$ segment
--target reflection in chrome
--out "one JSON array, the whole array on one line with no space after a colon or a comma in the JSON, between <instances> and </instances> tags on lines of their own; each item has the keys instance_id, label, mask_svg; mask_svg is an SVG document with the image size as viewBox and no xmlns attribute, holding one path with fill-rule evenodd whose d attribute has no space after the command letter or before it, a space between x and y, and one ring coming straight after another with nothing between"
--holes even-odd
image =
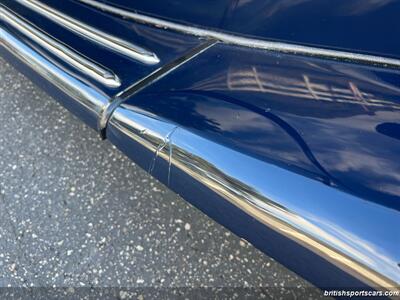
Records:
<instances>
[{"instance_id":1,"label":"reflection in chrome","mask_svg":"<svg viewBox=\"0 0 400 300\"><path fill-rule=\"evenodd\" d=\"M94 0L77 0L83 3L104 11L110 13L139 22L196 36L212 38L220 41L229 44L268 50L273 51L289 53L318 57L329 59L349 61L365 64L370 64L383 67L400 68L400 60L396 59L372 55L313 47L299 45L295 44L262 40L251 38L210 30L189 26L168 21L157 18L144 15L129 11Z\"/></svg>"},{"instance_id":2,"label":"reflection in chrome","mask_svg":"<svg viewBox=\"0 0 400 300\"><path fill-rule=\"evenodd\" d=\"M55 22L63 26L69 30L103 46L141 62L146 64L153 65L159 63L160 61L156 54L138 46L92 27L68 16L63 13L35 0L16 0L20 3Z\"/></svg>"},{"instance_id":3,"label":"reflection in chrome","mask_svg":"<svg viewBox=\"0 0 400 300\"><path fill-rule=\"evenodd\" d=\"M101 108L107 104L109 98L101 92L93 88L91 88L76 78L67 73L34 50L16 38L7 31L0 27L0 45L5 47L11 54L15 56L21 61L62 91L86 108L87 111L92 114L93 117L97 117L101 110Z\"/></svg>"},{"instance_id":4,"label":"reflection in chrome","mask_svg":"<svg viewBox=\"0 0 400 300\"><path fill-rule=\"evenodd\" d=\"M396 258L387 253L377 245L371 244L343 228L336 226L328 219L320 219L319 215L314 215L312 210L285 207L283 200L293 192L302 205L324 198L324 202L334 201L339 204L335 207L339 211L346 208L340 204L347 203L348 207L361 200L324 185L315 184L313 181L271 165L199 136L185 129L138 108L129 106L121 106L115 111L110 121L110 127L124 134L126 138L149 151L153 158L145 162L151 172L155 169L155 163L163 166L164 178L170 187L175 189L179 194L179 182L173 178L176 172L173 168L178 169L194 182L199 182L208 188L210 198L215 193L274 230L299 243L363 281L375 287L396 289L400 280ZM380 206L360 206L366 216L372 211L394 218L398 216ZM291 186L292 191L288 192L276 187L281 185L282 177ZM311 200L309 191L313 191ZM161 165L159 159L165 162Z\"/></svg>"},{"instance_id":5,"label":"reflection in chrome","mask_svg":"<svg viewBox=\"0 0 400 300\"><path fill-rule=\"evenodd\" d=\"M334 80L326 80L329 84L321 82L321 77L318 82L314 82L312 78L305 74L298 76L280 75L271 71L269 68L259 68L252 66L247 69L229 69L226 73L211 77L196 84L196 88L206 90L211 90L216 91L227 88L232 91L236 91L266 93L316 101L361 105L364 109L368 110L367 107L371 107L400 110L400 106L394 102L381 99L372 93L364 92L354 83L350 82L347 87L339 83L336 85Z\"/></svg>"},{"instance_id":6,"label":"reflection in chrome","mask_svg":"<svg viewBox=\"0 0 400 300\"><path fill-rule=\"evenodd\" d=\"M0 15L2 20L13 27L26 36L50 52L82 72L105 85L112 87L119 87L121 83L118 77L112 72L108 70L84 56L83 56L67 46L57 41L45 33L34 27L13 13L2 7L0 7Z\"/></svg>"}]
</instances>

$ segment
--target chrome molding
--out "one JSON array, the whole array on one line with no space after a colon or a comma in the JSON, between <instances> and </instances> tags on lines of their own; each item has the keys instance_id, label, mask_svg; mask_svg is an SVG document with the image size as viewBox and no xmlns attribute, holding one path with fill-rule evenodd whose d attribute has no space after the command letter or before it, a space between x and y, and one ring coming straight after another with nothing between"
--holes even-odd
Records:
<instances>
[{"instance_id":1,"label":"chrome molding","mask_svg":"<svg viewBox=\"0 0 400 300\"><path fill-rule=\"evenodd\" d=\"M163 66L159 68L147 76L131 85L124 90L118 93L110 103L104 109L99 119L98 126L98 130L102 138L105 138L105 130L107 126L109 120L112 114L117 107L128 98L156 81L160 80L162 78L182 65L194 58L208 49L218 42L213 40L208 40L203 43L199 46L191 50L190 52L174 61Z\"/></svg>"},{"instance_id":2,"label":"chrome molding","mask_svg":"<svg viewBox=\"0 0 400 300\"><path fill-rule=\"evenodd\" d=\"M196 36L216 39L224 43L278 52L288 53L335 60L347 61L356 63L373 65L388 68L400 69L400 59L396 59L373 55L364 54L344 51L340 51L322 48L305 46L296 44L279 42L249 38L242 36L205 29L191 26L184 25L148 16L125 10L111 5L105 4L95 0L76 0L105 12L114 14L124 18L158 27Z\"/></svg>"},{"instance_id":3,"label":"chrome molding","mask_svg":"<svg viewBox=\"0 0 400 300\"><path fill-rule=\"evenodd\" d=\"M105 47L148 65L158 64L160 61L156 54L141 47L92 27L77 20L36 0L15 0L18 2L32 10L63 26L69 30Z\"/></svg>"},{"instance_id":4,"label":"chrome molding","mask_svg":"<svg viewBox=\"0 0 400 300\"><path fill-rule=\"evenodd\" d=\"M364 282L374 287L398 290L397 286L400 281L397 262L390 257L386 257L377 249L362 240L356 238L344 229L332 230L332 226L308 211L300 213L285 206L283 199L295 197L299 203L318 203L322 194L325 201L337 201L337 211L346 210L346 203L364 201L333 188L251 157L196 134L169 121L133 106L122 104L113 112L108 129L112 143L129 144L129 156L177 193L182 195L189 184L197 187L198 183L207 188L207 192L202 191L201 196L217 201L216 196L224 199L273 230L298 243ZM360 214L373 211L377 214L385 215L385 209L378 206L362 206ZM292 187L288 190L280 188L283 181ZM119 136L117 141L113 136ZM397 216L387 214L392 218Z\"/></svg>"},{"instance_id":5,"label":"chrome molding","mask_svg":"<svg viewBox=\"0 0 400 300\"><path fill-rule=\"evenodd\" d=\"M48 51L75 68L99 82L107 86L115 88L121 85L120 79L111 71L96 63L65 45L57 41L53 38L31 25L15 14L0 6L0 16L3 21L16 29L30 39L35 42Z\"/></svg>"},{"instance_id":6,"label":"chrome molding","mask_svg":"<svg viewBox=\"0 0 400 300\"><path fill-rule=\"evenodd\" d=\"M400 61L387 58L251 39L177 24L123 10L91 0L78 0L101 9L137 21L211 39L181 58L161 68L134 84L111 99L100 91L87 85L17 38L5 29L0 27L0 45L60 90L83 106L98 122L98 129L118 133L119 139L115 144L128 141L136 144L130 150L133 154L136 148L144 148L151 159L142 163L147 166L150 173L158 172L166 184L177 192L183 189L179 177L179 172L185 175L188 183L194 185L200 182L207 190L207 196L224 199L273 230L301 245L372 286L386 288L397 287L400 282L400 275L396 261L360 239L355 239L351 233L326 223L311 212L297 211L284 203L283 199L295 198L300 203L317 203L324 194L324 202L334 202L330 209L335 209L335 213L345 211L348 203L362 201L356 197L236 151L175 124L122 102L127 98L159 79L209 48L219 41L226 43L261 49L334 59L338 59L389 67L400 68ZM101 72L96 68L92 70L92 62L66 46L57 42L39 30L2 8L0 12L3 20L48 50L53 51L75 67L79 68L79 63L100 76ZM99 36L96 29L92 28L51 9L35 0L16 0L74 31L116 51L132 55L132 50L123 40L121 44L115 42L115 38L107 39L108 35ZM386 212L385 208L371 203L367 205L360 205L359 215L369 215L376 214L378 219L385 217L393 218L397 217ZM273 189L281 184L283 179L290 188ZM146 63L158 63L158 58L154 55ZM142 156L136 154L136 161L145 160ZM133 51L137 57L150 57ZM316 192L311 195L309 191Z\"/></svg>"},{"instance_id":7,"label":"chrome molding","mask_svg":"<svg viewBox=\"0 0 400 300\"><path fill-rule=\"evenodd\" d=\"M53 63L48 59L15 37L5 29L0 28L0 45L4 47L13 55L60 90L80 104L86 109L93 118L97 118L103 107L107 105L110 98L98 90L90 87L64 70L55 63Z\"/></svg>"}]
</instances>

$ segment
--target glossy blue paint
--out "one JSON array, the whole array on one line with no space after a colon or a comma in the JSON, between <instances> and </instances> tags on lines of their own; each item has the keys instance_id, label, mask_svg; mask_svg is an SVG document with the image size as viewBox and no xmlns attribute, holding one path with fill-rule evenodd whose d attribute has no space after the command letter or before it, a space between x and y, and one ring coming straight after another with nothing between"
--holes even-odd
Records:
<instances>
[{"instance_id":1,"label":"glossy blue paint","mask_svg":"<svg viewBox=\"0 0 400 300\"><path fill-rule=\"evenodd\" d=\"M165 148L167 152L172 151L179 154L173 154L172 165L168 166L168 159L159 157L155 158L155 154L160 147L155 143L149 152L149 143L154 137L147 139L139 133L135 134L134 126L124 123L122 119L129 119L143 126L156 135L161 135L160 143L178 125L166 120L150 119L143 122L143 115L134 114L138 107L129 104L125 104L116 110L107 129L107 138L145 170L149 172L196 207L229 229L284 265L319 287L323 288L370 289L364 282L344 271L321 256L266 225L227 200L224 196L212 189L207 183L197 179L189 172L176 165L174 161L179 161L178 157L188 153L188 163L196 166L194 172L211 176L218 172L222 173L221 177L231 178L246 177L244 181L249 182L257 176L259 186L263 186L273 194L273 190L284 184L286 190L292 190L293 194L288 196L296 195L295 200L300 202L304 199L297 193L308 188L311 195L325 198L332 195L323 190L318 191L313 187L308 186L302 177L293 178L293 183L287 175L291 173L281 173L282 169L276 169L272 166L226 149L213 142L179 128L172 136L172 146ZM262 194L266 190L258 190L259 196L265 200L266 209L270 200L265 198ZM342 195L344 201L348 200L347 195ZM225 186L229 186L231 182L227 183L223 181ZM281 192L275 196L284 196ZM250 190L254 189L255 185L251 185ZM230 193L228 188L225 192Z\"/></svg>"},{"instance_id":2,"label":"glossy blue paint","mask_svg":"<svg viewBox=\"0 0 400 300\"><path fill-rule=\"evenodd\" d=\"M261 38L298 43L308 45L390 56L400 58L400 43L398 39L400 32L400 27L398 23L398 13L400 9L400 2L395 0L337 0L333 2L329 0L244 0L216 1L174 0L158 1L152 0L142 1L103 0L102 2L137 11L162 18L204 27L210 27L222 30Z\"/></svg>"},{"instance_id":3,"label":"glossy blue paint","mask_svg":"<svg viewBox=\"0 0 400 300\"><path fill-rule=\"evenodd\" d=\"M147 170L198 207L209 212L209 198L219 201L232 201L232 191L243 191L239 199L246 199L243 189L254 195L247 199L261 211L267 209L262 205L277 207L291 213L281 218L310 236L349 256L379 274L399 283L400 239L397 230L400 226L399 178L400 170L400 141L397 137L398 121L400 117L400 88L392 82L400 82L400 72L369 67L274 53L225 45L217 45L125 102L115 111L107 132L108 138ZM277 249L265 244L251 234L253 229L251 225L238 231L244 236L253 236L250 241L271 255L280 257ZM300 267L297 271L314 282L340 284L330 275L325 279L307 275L308 271ZM237 220L217 215L226 213L219 208L211 214L228 227L235 228ZM302 258L320 270L322 266L314 265L314 255ZM188 157L193 170L182 166L183 157ZM294 267L288 256L282 263ZM137 128L147 128L143 132Z\"/></svg>"},{"instance_id":4,"label":"glossy blue paint","mask_svg":"<svg viewBox=\"0 0 400 300\"><path fill-rule=\"evenodd\" d=\"M200 209L281 262L320 287L362 287L380 285L379 279L399 285L400 237L397 231L400 226L400 159L400 71L325 60L220 44L213 47L155 83L132 95L114 111L107 129L107 137L137 163ZM288 1L284 0L254 1L140 1L101 0L107 3L171 20L269 39L396 57L400 57L398 39L400 28L396 22L399 3L395 1L337 0L333 6L329 0ZM55 87L1 48L1 53L35 81L91 126L95 127L102 110L119 93L158 69L178 59L203 42L196 38L122 19L89 7L76 0L45 0L41 2L101 31L153 51L161 59L159 64L147 65L95 43L14 1L2 0L1 3L54 38L116 73L121 80L121 87L107 87L73 67L0 20L0 25L13 35L65 77L71 78L75 85L84 85L83 92L97 93L102 100L94 112L79 104L67 92ZM347 265L346 260L353 262L357 267Z\"/></svg>"},{"instance_id":5,"label":"glossy blue paint","mask_svg":"<svg viewBox=\"0 0 400 300\"><path fill-rule=\"evenodd\" d=\"M238 0L236 7L226 19L223 28L230 31L273 39L296 42L303 44L370 53L395 57L400 57L400 43L396 37L400 32L400 27L398 23L398 13L400 9L400 2L395 0L379 0L375 1L365 0L308 0L295 1L291 0L271 0L267 1L259 0Z\"/></svg>"},{"instance_id":6,"label":"glossy blue paint","mask_svg":"<svg viewBox=\"0 0 400 300\"><path fill-rule=\"evenodd\" d=\"M229 0L224 0L216 1L212 0L196 1L191 0L185 1L176 0L158 1L157 0L141 1L108 0L101 0L101 2L117 6L129 10L145 13L153 16L160 17L174 21L179 21L188 24L196 24L211 27L219 27L226 13L230 10L232 6L235 6L235 1Z\"/></svg>"},{"instance_id":7,"label":"glossy blue paint","mask_svg":"<svg viewBox=\"0 0 400 300\"><path fill-rule=\"evenodd\" d=\"M133 84L161 67L182 56L193 48L202 42L197 38L163 30L140 24L134 24L116 17L105 14L81 4L70 1L40 1L54 9L62 12L73 19L102 31L114 37L119 38L154 52L160 58L160 64L148 65L99 45L67 29L56 22L27 8L16 1L10 0L4 0L0 2L26 21L47 33L51 37L67 45L75 51L114 72L121 79L121 85L117 87L109 87L95 80L83 72L78 70L55 55L39 45L7 24L2 23L5 29L50 61L60 69L78 79L92 89L99 90L111 99L113 97ZM96 121L89 110L87 113L73 110L73 112L81 115L83 120L92 127L96 128ZM87 110L84 106L80 110ZM68 103L66 107L72 107Z\"/></svg>"},{"instance_id":8,"label":"glossy blue paint","mask_svg":"<svg viewBox=\"0 0 400 300\"><path fill-rule=\"evenodd\" d=\"M96 85L106 93L111 96L115 95L118 91L123 90L133 83L144 77L163 65L183 55L193 47L199 44L199 40L189 36L168 32L139 24L134 24L116 17L111 16L90 8L84 5L70 1L56 1L46 0L40 2L46 4L83 23L91 26L108 34L127 41L156 53L160 60L159 64L149 66L103 47L99 47L99 45L68 30L45 17L33 12L15 1L8 0L6 4L9 8L40 28L44 28L48 34L70 46L72 48L102 65L116 72L121 79L122 85L118 89L106 88L94 81L90 80L90 84ZM69 68L64 63L62 67ZM84 74L77 74L77 76L84 76Z\"/></svg>"},{"instance_id":9,"label":"glossy blue paint","mask_svg":"<svg viewBox=\"0 0 400 300\"><path fill-rule=\"evenodd\" d=\"M400 72L286 55L279 55L261 51L220 45L213 48L180 69L167 79L161 80L135 97L136 105L157 115L199 132L204 136L262 160L274 163L329 185L385 206L400 210L399 186L400 160L397 159L400 152L400 141L396 138L396 125L388 126L384 124L399 124L400 114L400 88L392 82L400 82ZM377 128L387 128L384 135Z\"/></svg>"}]
</instances>

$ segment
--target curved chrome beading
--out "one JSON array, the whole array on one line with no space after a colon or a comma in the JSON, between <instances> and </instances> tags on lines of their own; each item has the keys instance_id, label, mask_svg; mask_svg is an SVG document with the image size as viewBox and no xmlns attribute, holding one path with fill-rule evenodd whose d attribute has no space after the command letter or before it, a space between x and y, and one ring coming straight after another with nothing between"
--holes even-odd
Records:
<instances>
[{"instance_id":1,"label":"curved chrome beading","mask_svg":"<svg viewBox=\"0 0 400 300\"><path fill-rule=\"evenodd\" d=\"M284 200L296 195L296 202L307 204L323 200L337 202L337 213L344 209L343 204L357 203L362 200L327 186L246 155L202 137L186 129L139 108L125 105L116 109L110 120L109 130L115 131L120 140L131 141L129 148L137 162L154 175L155 171L168 186L179 193L190 184L200 183L208 189L208 194L202 193L203 197L213 198L215 194L231 203L270 228L293 240L366 283L374 287L389 289L396 289L400 280L397 263L392 257L386 256L384 251L353 235L343 228L335 228L326 220L306 210L301 213L286 206ZM398 215L378 206L359 206L363 209L358 213L368 215L372 210L376 215L394 218ZM143 161L143 154L139 158L136 154L139 148L148 151L147 160ZM185 188L181 185L177 170L185 175ZM282 182L286 182L290 191L281 188Z\"/></svg>"},{"instance_id":2,"label":"curved chrome beading","mask_svg":"<svg viewBox=\"0 0 400 300\"><path fill-rule=\"evenodd\" d=\"M80 71L107 86L115 88L121 85L120 79L111 71L96 63L65 45L57 41L51 37L22 19L15 14L0 6L0 15L3 21L13 27L33 41L56 56L74 67Z\"/></svg>"},{"instance_id":3,"label":"curved chrome beading","mask_svg":"<svg viewBox=\"0 0 400 300\"><path fill-rule=\"evenodd\" d=\"M97 9L139 22L192 35L196 36L216 39L224 43L247 47L279 52L289 53L321 58L346 61L392 68L400 69L400 60L396 59L373 55L327 49L323 48L313 47L296 44L271 41L252 38L195 27L180 24L144 15L129 11L93 0L77 0Z\"/></svg>"},{"instance_id":4,"label":"curved chrome beading","mask_svg":"<svg viewBox=\"0 0 400 300\"><path fill-rule=\"evenodd\" d=\"M49 19L63 26L69 30L105 47L143 63L151 65L158 64L160 61L156 54L141 47L97 29L81 22L36 0L18 0L16 1Z\"/></svg>"},{"instance_id":5,"label":"curved chrome beading","mask_svg":"<svg viewBox=\"0 0 400 300\"><path fill-rule=\"evenodd\" d=\"M171 62L158 69L126 88L126 89L119 92L104 110L99 119L98 126L98 130L102 138L105 138L105 130L107 126L109 119L116 108L129 97L136 93L145 88L149 85L159 80L165 76L205 51L217 43L216 41L210 40L206 41L199 46L191 50L190 52L174 61Z\"/></svg>"},{"instance_id":6,"label":"curved chrome beading","mask_svg":"<svg viewBox=\"0 0 400 300\"><path fill-rule=\"evenodd\" d=\"M84 107L93 118L97 118L102 110L109 102L109 97L98 90L88 86L78 79L72 76L61 68L21 41L4 29L0 27L0 44L6 48L9 52L33 70L51 83L60 90Z\"/></svg>"}]
</instances>

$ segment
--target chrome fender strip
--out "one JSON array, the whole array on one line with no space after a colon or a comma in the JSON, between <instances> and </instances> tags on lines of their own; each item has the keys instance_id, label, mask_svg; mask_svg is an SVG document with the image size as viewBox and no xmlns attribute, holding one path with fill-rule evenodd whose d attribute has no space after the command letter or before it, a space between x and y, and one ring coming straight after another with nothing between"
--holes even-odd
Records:
<instances>
[{"instance_id":1,"label":"chrome fender strip","mask_svg":"<svg viewBox=\"0 0 400 300\"><path fill-rule=\"evenodd\" d=\"M98 64L77 52L73 49L57 41L53 38L22 19L18 16L3 7L0 7L0 15L2 20L19 31L31 40L35 42L45 49L70 65L101 83L107 86L115 88L121 85L120 79L113 72Z\"/></svg>"},{"instance_id":2,"label":"chrome fender strip","mask_svg":"<svg viewBox=\"0 0 400 300\"><path fill-rule=\"evenodd\" d=\"M400 69L400 59L396 59L385 57L345 51L341 51L315 47L305 46L297 44L271 41L252 38L211 30L176 23L157 18L144 15L129 11L93 0L77 0L83 3L108 13L112 13L121 17L161 28L173 30L179 32L201 37L212 38L224 43L247 47L267 50L272 51L288 53L328 59L346 61L363 64L373 65L386 68L391 68Z\"/></svg>"},{"instance_id":3,"label":"chrome fender strip","mask_svg":"<svg viewBox=\"0 0 400 300\"><path fill-rule=\"evenodd\" d=\"M373 212L380 216L396 218L396 214L391 211L377 205L365 206L363 200L312 180L264 162L196 134L168 120L163 119L138 107L123 104L116 109L111 117L107 135L113 143L122 149L121 145L130 145L123 151L150 173L180 195L185 195L185 190L189 190L199 183L206 188L200 194L202 198L227 201L269 228L294 241L370 286L377 288L396 290L400 279L397 263L390 258L384 259L376 245L371 245L343 230L339 231L331 230L330 224L321 219L311 210L298 211L290 209L283 200L296 196L296 202L338 201L338 211L347 209L342 204L350 202L360 207L360 214ZM187 198L196 198L196 193L186 194ZM282 188L282 182L286 182L291 189Z\"/></svg>"},{"instance_id":4,"label":"chrome fender strip","mask_svg":"<svg viewBox=\"0 0 400 300\"><path fill-rule=\"evenodd\" d=\"M0 44L13 55L60 90L73 99L85 108L93 118L98 118L98 117L102 110L109 102L109 97L97 89L90 87L82 81L65 71L55 63L54 63L15 37L6 30L0 27Z\"/></svg>"},{"instance_id":5,"label":"chrome fender strip","mask_svg":"<svg viewBox=\"0 0 400 300\"><path fill-rule=\"evenodd\" d=\"M154 65L159 63L160 61L156 54L141 47L97 29L79 21L63 13L35 0L16 0L17 2L40 14L60 25L77 34L94 42L133 59L149 65Z\"/></svg>"}]
</instances>

